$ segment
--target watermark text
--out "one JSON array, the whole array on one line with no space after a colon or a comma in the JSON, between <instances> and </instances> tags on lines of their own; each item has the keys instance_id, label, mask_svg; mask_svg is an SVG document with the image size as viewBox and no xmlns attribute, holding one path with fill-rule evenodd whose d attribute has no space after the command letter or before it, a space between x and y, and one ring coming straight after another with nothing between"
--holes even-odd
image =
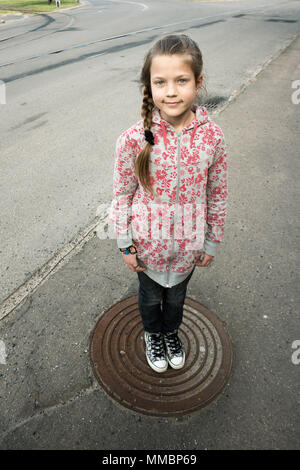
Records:
<instances>
[{"instance_id":1,"label":"watermark text","mask_svg":"<svg viewBox=\"0 0 300 470\"><path fill-rule=\"evenodd\" d=\"M294 349L295 350L292 355L291 359L293 364L295 365L299 365L300 363L300 340L294 340L292 344L292 349Z\"/></svg>"},{"instance_id":2,"label":"watermark text","mask_svg":"<svg viewBox=\"0 0 300 470\"><path fill-rule=\"evenodd\" d=\"M0 364L6 364L6 353L5 344L1 339L0 341Z\"/></svg>"},{"instance_id":3,"label":"watermark text","mask_svg":"<svg viewBox=\"0 0 300 470\"><path fill-rule=\"evenodd\" d=\"M292 88L295 89L296 89L292 94L291 99L293 104L300 104L300 80L294 80L292 83Z\"/></svg>"},{"instance_id":4,"label":"watermark text","mask_svg":"<svg viewBox=\"0 0 300 470\"><path fill-rule=\"evenodd\" d=\"M6 104L6 85L4 81L2 80L0 80L0 104Z\"/></svg>"},{"instance_id":5,"label":"watermark text","mask_svg":"<svg viewBox=\"0 0 300 470\"><path fill-rule=\"evenodd\" d=\"M201 249L204 241L205 211L205 203L200 203L174 204L164 203L158 204L152 203L148 205L141 203L130 204L125 196L112 204L100 204L97 209L97 215L100 219L96 230L97 236L101 239L125 239L130 238L148 240L170 240L173 238L177 240L185 240L187 250L194 250Z\"/></svg>"}]
</instances>

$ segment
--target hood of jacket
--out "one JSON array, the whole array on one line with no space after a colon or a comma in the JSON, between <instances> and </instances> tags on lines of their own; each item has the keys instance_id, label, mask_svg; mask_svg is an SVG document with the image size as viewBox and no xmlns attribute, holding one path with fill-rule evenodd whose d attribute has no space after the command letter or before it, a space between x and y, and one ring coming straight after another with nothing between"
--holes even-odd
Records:
<instances>
[{"instance_id":1,"label":"hood of jacket","mask_svg":"<svg viewBox=\"0 0 300 470\"><path fill-rule=\"evenodd\" d=\"M192 110L195 114L193 121L183 128L180 132L185 133L190 132L190 145L192 149L193 143L194 137L198 127L210 121L206 107L201 105L199 106L193 105ZM172 125L161 117L159 109L155 106L152 112L152 121L153 131L154 135L156 126L160 126L162 130L165 148L167 151L167 134L168 130L172 130L174 132L179 132Z\"/></svg>"}]
</instances>

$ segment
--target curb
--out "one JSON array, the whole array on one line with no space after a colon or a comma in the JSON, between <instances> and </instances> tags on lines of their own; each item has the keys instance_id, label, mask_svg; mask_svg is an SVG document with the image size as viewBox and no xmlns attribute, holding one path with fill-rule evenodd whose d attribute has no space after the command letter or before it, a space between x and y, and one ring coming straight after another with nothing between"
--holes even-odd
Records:
<instances>
[{"instance_id":1,"label":"curb","mask_svg":"<svg viewBox=\"0 0 300 470\"><path fill-rule=\"evenodd\" d=\"M20 306L29 296L53 274L69 261L74 255L80 251L86 243L96 235L98 230L103 230L107 223L108 214L105 212L98 214L69 242L62 248L47 262L36 271L25 283L20 286L1 302L0 307L0 321L12 312L16 308ZM296 40L300 37L300 33L297 33L287 42L270 58L261 66L256 69L251 77L237 89L235 90L226 102L210 114L215 117L220 114L245 91L252 82L256 81L260 73L264 70L275 60L289 48L291 47Z\"/></svg>"},{"instance_id":2,"label":"curb","mask_svg":"<svg viewBox=\"0 0 300 470\"><path fill-rule=\"evenodd\" d=\"M92 6L92 4L87 0L79 0L79 5L74 6L61 9L58 8L58 9L52 11L51 14L54 13L63 12L69 10L76 9L85 6Z\"/></svg>"},{"instance_id":3,"label":"curb","mask_svg":"<svg viewBox=\"0 0 300 470\"><path fill-rule=\"evenodd\" d=\"M44 283L51 275L56 273L61 267L68 263L73 256L78 253L89 240L94 237L98 229L104 229L106 218L104 213L104 220L102 215L96 217L85 227L57 252L42 266L35 271L32 276L7 297L0 305L0 321L18 307Z\"/></svg>"},{"instance_id":4,"label":"curb","mask_svg":"<svg viewBox=\"0 0 300 470\"><path fill-rule=\"evenodd\" d=\"M69 10L80 8L86 6L91 6L92 4L87 0L79 0L79 4L74 6L60 9L58 8L50 12L49 13L49 14L58 13L62 13ZM0 24L6 24L13 21L17 21L17 19L15 18L8 19L4 20L3 17L9 16L4 14L2 16L0 13ZM16 15L8 15L12 17L17 16L18 20L23 19L28 19L26 18L32 17L31 16L24 14L21 13L23 12L16 12ZM41 15L46 13L37 13L32 15L33 16Z\"/></svg>"}]
</instances>

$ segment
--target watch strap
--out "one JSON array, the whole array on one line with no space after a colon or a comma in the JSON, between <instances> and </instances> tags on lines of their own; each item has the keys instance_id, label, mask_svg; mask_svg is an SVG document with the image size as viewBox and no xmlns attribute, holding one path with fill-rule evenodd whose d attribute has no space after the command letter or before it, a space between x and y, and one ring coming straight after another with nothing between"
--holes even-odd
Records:
<instances>
[{"instance_id":1,"label":"watch strap","mask_svg":"<svg viewBox=\"0 0 300 470\"><path fill-rule=\"evenodd\" d=\"M137 253L137 250L135 245L133 244L128 247L126 248L119 248L120 252L122 252L124 254L133 254Z\"/></svg>"}]
</instances>

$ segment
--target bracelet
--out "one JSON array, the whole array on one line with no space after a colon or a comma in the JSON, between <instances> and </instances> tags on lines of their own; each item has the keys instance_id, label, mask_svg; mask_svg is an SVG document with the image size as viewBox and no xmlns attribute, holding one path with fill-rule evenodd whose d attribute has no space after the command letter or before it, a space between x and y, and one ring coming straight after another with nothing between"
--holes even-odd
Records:
<instances>
[{"instance_id":1,"label":"bracelet","mask_svg":"<svg viewBox=\"0 0 300 470\"><path fill-rule=\"evenodd\" d=\"M137 250L135 245L133 243L132 245L126 248L119 248L120 252L122 252L122 253L127 255L128 254L133 254L137 253Z\"/></svg>"}]
</instances>

